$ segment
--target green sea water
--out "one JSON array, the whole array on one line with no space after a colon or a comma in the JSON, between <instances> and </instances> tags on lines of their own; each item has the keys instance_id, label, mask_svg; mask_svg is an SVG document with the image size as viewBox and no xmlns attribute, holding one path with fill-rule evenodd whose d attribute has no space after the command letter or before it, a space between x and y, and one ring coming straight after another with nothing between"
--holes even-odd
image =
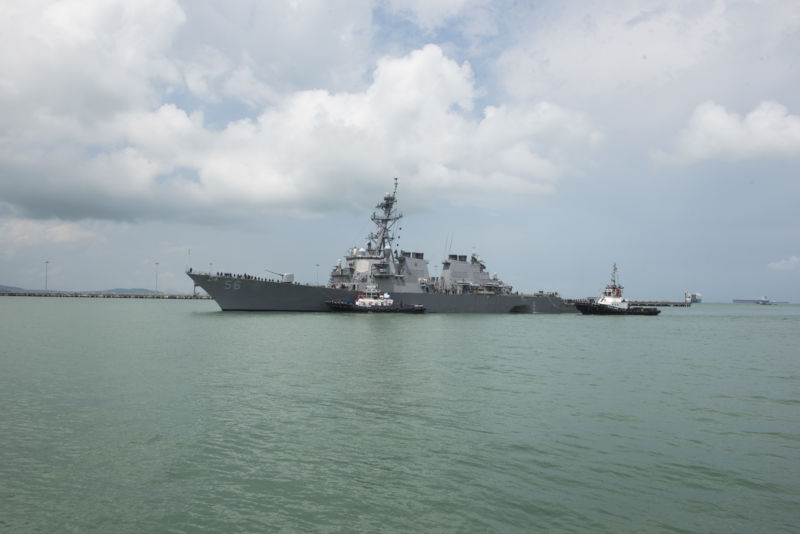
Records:
<instances>
[{"instance_id":1,"label":"green sea water","mask_svg":"<svg viewBox=\"0 0 800 534\"><path fill-rule=\"evenodd\" d=\"M664 309L659 317L608 317L569 315L371 315L220 312L212 301L0 297L0 531L5 532L695 532L800 532L800 307L708 304Z\"/></svg>"}]
</instances>

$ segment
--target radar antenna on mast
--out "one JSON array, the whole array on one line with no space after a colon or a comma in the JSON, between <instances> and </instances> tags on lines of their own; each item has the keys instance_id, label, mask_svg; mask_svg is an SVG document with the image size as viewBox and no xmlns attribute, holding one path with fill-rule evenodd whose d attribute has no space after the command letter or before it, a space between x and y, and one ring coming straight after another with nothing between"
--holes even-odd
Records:
<instances>
[{"instance_id":1,"label":"radar antenna on mast","mask_svg":"<svg viewBox=\"0 0 800 534\"><path fill-rule=\"evenodd\" d=\"M374 250L379 256L387 246L391 248L392 243L395 237L392 231L394 226L403 216L402 213L395 212L396 194L398 186L398 178L394 177L394 187L392 193L388 193L384 196L383 201L376 206L382 213L373 212L371 219L377 226L376 231L368 235L368 250Z\"/></svg>"}]
</instances>

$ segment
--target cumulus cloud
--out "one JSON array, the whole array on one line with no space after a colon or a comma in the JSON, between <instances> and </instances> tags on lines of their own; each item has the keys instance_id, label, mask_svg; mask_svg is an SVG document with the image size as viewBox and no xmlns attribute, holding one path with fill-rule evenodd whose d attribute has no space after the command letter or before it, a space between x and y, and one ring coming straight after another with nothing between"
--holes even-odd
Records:
<instances>
[{"instance_id":1,"label":"cumulus cloud","mask_svg":"<svg viewBox=\"0 0 800 534\"><path fill-rule=\"evenodd\" d=\"M253 120L243 120L228 125L219 135L195 130L191 135L207 139L184 144L185 154L192 154L179 164L197 166L200 182L186 185L197 200L219 198L292 210L305 208L318 209L337 198L336 192L347 185L350 191L363 190L365 186L398 174L410 190L459 194L476 199L494 195L527 194L550 188L568 169L568 156L553 148L554 138L583 147L595 133L590 123L579 114L547 104L515 108L488 108L482 120L473 119L471 113L476 93L472 70L445 57L439 47L431 45L402 57L379 60L371 85L359 93L331 93L323 90L298 92ZM201 143L206 147L200 151L190 150Z\"/></svg>"},{"instance_id":2,"label":"cumulus cloud","mask_svg":"<svg viewBox=\"0 0 800 534\"><path fill-rule=\"evenodd\" d=\"M175 33L185 20L183 12L174 1L146 0L140 2L63 0L59 2L23 2L4 5L0 19L0 31L4 36L5 45L0 53L0 68L5 82L0 83L0 123L5 131L24 131L28 122L35 128L35 121L68 115L73 121L92 121L102 117L110 111L128 106L148 105L157 98L156 86L174 84L181 78L175 65L164 53Z\"/></svg>"},{"instance_id":3,"label":"cumulus cloud","mask_svg":"<svg viewBox=\"0 0 800 534\"><path fill-rule=\"evenodd\" d=\"M81 224L56 220L39 220L14 218L0 221L0 245L10 248L21 246L37 246L45 244L67 244L102 239L95 231Z\"/></svg>"},{"instance_id":4,"label":"cumulus cloud","mask_svg":"<svg viewBox=\"0 0 800 534\"><path fill-rule=\"evenodd\" d=\"M353 90L363 82L369 64L374 29L372 21L373 0L353 0L346 2L332 2L325 0L305 0L301 2L265 2L257 0L244 0L233 3L210 0L194 0L180 3L188 22L176 35L171 55L178 59L194 96L213 103L225 97L242 98L247 102L253 98L254 88L260 104L264 103L264 96L271 97L273 92L282 93L319 87L337 91Z\"/></svg>"},{"instance_id":5,"label":"cumulus cloud","mask_svg":"<svg viewBox=\"0 0 800 534\"><path fill-rule=\"evenodd\" d=\"M173 104L164 104L153 110L136 108L116 111L99 124L85 125L69 113L55 117L61 127L38 130L32 138L9 137L0 147L0 191L7 201L38 217L135 219L152 217L175 218L243 216L268 210L292 213L313 213L343 204L340 192L347 189L349 201L359 205L371 185L401 175L407 188L421 195L444 194L474 202L552 190L559 178L572 171L570 152L591 146L599 137L590 122L579 113L548 103L489 107L479 119L472 114L477 91L471 66L448 59L439 47L430 45L401 57L387 57L378 61L371 84L359 92L299 91L281 97L257 116L231 122L221 129L209 128L202 112L188 112ZM40 143L47 138L60 149L50 151ZM199 75L195 91L201 92L204 75ZM203 72L221 72L225 68L210 68Z\"/></svg>"},{"instance_id":6,"label":"cumulus cloud","mask_svg":"<svg viewBox=\"0 0 800 534\"><path fill-rule=\"evenodd\" d=\"M759 2L664 2L660 0L622 0L603 4L602 8L591 2L543 3L529 9L512 11L519 22L510 22L512 45L503 47L494 63L496 79L510 100L519 102L545 100L581 110L614 135L609 146L622 145L625 152L650 150L652 146L664 146L664 134L681 127L680 120L700 103L713 98L738 106L764 100L765 96L791 106L795 102L798 79L795 56L800 40L800 21L795 0L776 0L766 5Z\"/></svg>"},{"instance_id":7,"label":"cumulus cloud","mask_svg":"<svg viewBox=\"0 0 800 534\"><path fill-rule=\"evenodd\" d=\"M255 108L275 103L280 99L277 91L267 84L258 79L249 65L244 65L236 70L226 79L223 89L223 93L226 97L239 100Z\"/></svg>"},{"instance_id":8,"label":"cumulus cloud","mask_svg":"<svg viewBox=\"0 0 800 534\"><path fill-rule=\"evenodd\" d=\"M797 269L800 265L800 257L794 256L789 257L789 258L774 262L768 263L768 268L772 270L785 271Z\"/></svg>"},{"instance_id":9,"label":"cumulus cloud","mask_svg":"<svg viewBox=\"0 0 800 534\"><path fill-rule=\"evenodd\" d=\"M599 11L594 4L567 4L539 15L537 31L524 35L517 44L504 52L498 60L498 69L508 92L518 99L561 97L581 101L619 95L620 91L627 93L668 83L685 71L703 62L727 39L728 23L724 5L719 2L710 4L705 8L693 3L687 6L673 3L668 7L662 7L661 2L622 1L607 5Z\"/></svg>"},{"instance_id":10,"label":"cumulus cloud","mask_svg":"<svg viewBox=\"0 0 800 534\"><path fill-rule=\"evenodd\" d=\"M752 111L743 117L737 114L729 112L722 106L714 102L703 103L694 110L687 126L679 135L674 151L668 154L662 153L657 154L657 158L663 162L686 163L707 159L738 160L757 158L782 157L800 158L800 116L790 114L785 107L775 102L767 101L760 104Z\"/></svg>"},{"instance_id":11,"label":"cumulus cloud","mask_svg":"<svg viewBox=\"0 0 800 534\"><path fill-rule=\"evenodd\" d=\"M441 26L453 18L464 12L467 7L474 8L476 4L486 3L482 0L478 1L474 0L440 0L435 2L431 2L426 0L390 0L389 5L393 11L404 15L424 30L432 30Z\"/></svg>"},{"instance_id":12,"label":"cumulus cloud","mask_svg":"<svg viewBox=\"0 0 800 534\"><path fill-rule=\"evenodd\" d=\"M82 120L101 118L122 108L150 108L166 100L175 102L190 96L204 103L219 103L231 98L254 106L272 103L277 93L317 87L348 91L362 83L367 70L372 32L372 0L354 0L343 5L323 0L266 3L253 0L224 4L214 1L145 0L134 2L122 0L37 0L29 2L5 3L0 7L0 29L5 45L0 51L0 103L3 107L0 124L4 126L40 114L70 113Z\"/></svg>"}]
</instances>

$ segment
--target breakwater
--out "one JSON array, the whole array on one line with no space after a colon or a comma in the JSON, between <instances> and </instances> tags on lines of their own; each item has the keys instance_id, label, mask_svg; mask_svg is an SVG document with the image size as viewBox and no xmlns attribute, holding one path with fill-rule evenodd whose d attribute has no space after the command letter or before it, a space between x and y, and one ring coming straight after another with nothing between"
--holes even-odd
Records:
<instances>
[{"instance_id":1,"label":"breakwater","mask_svg":"<svg viewBox=\"0 0 800 534\"><path fill-rule=\"evenodd\" d=\"M692 302L686 301L672 301L648 300L646 301L640 300L630 301L631 306L660 307L690 307ZM588 299L565 299L566 303L573 305L576 303L585 303L592 302Z\"/></svg>"},{"instance_id":2,"label":"breakwater","mask_svg":"<svg viewBox=\"0 0 800 534\"><path fill-rule=\"evenodd\" d=\"M118 293L71 292L22 291L2 291L0 296L25 297L47 297L70 298L117 298L140 299L160 299L183 300L204 300L211 298L207 295L171 294L166 294L160 293L156 294Z\"/></svg>"}]
</instances>

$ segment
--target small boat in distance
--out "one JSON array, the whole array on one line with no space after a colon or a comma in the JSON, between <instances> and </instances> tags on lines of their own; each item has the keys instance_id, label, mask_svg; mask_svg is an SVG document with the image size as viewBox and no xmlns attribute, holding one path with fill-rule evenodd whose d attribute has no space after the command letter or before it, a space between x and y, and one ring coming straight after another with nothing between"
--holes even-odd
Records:
<instances>
[{"instance_id":1,"label":"small boat in distance","mask_svg":"<svg viewBox=\"0 0 800 534\"><path fill-rule=\"evenodd\" d=\"M613 269L610 284L606 285L600 297L596 301L576 302L575 307L584 315L641 315L652 316L657 315L661 312L658 308L650 306L631 306L628 300L622 297L622 292L623 286L617 284L617 274L618 270L615 262Z\"/></svg>"},{"instance_id":2,"label":"small boat in distance","mask_svg":"<svg viewBox=\"0 0 800 534\"><path fill-rule=\"evenodd\" d=\"M363 293L359 294L355 301L344 299L325 300L326 305L334 311L363 312L394 313L412 313L417 314L425 312L425 306L418 304L410 306L395 305L394 301L391 297L389 293L380 294L378 290L375 286L368 286Z\"/></svg>"},{"instance_id":3,"label":"small boat in distance","mask_svg":"<svg viewBox=\"0 0 800 534\"><path fill-rule=\"evenodd\" d=\"M770 305L775 304L766 296L761 297L763 298L757 299L733 299L733 304L747 304Z\"/></svg>"}]
</instances>

